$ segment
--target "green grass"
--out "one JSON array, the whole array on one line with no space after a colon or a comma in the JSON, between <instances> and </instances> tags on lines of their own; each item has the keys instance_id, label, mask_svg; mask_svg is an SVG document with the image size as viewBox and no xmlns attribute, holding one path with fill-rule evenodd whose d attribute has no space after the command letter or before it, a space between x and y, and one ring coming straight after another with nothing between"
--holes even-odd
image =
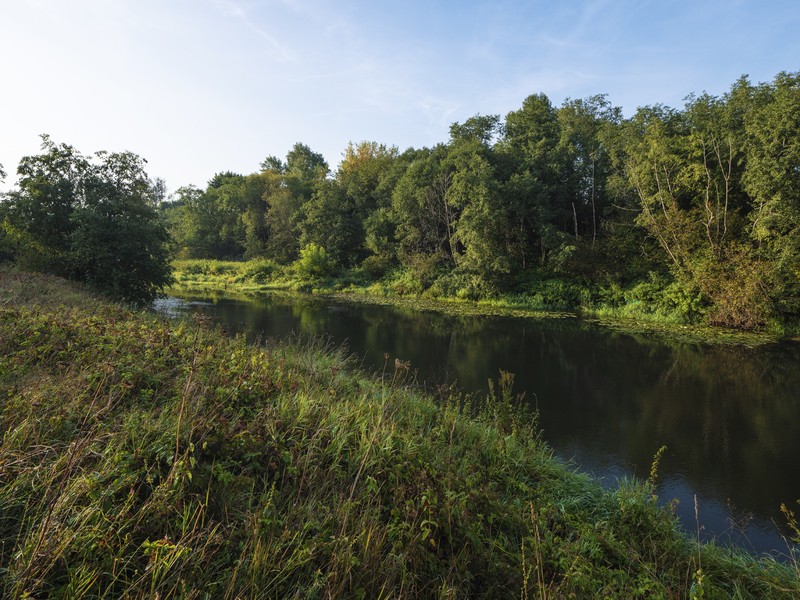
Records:
<instances>
[{"instance_id":1,"label":"green grass","mask_svg":"<svg viewBox=\"0 0 800 600\"><path fill-rule=\"evenodd\" d=\"M672 514L658 505L649 482L627 482L611 492L557 460L540 437L535 416L515 409L510 375L501 373L494 393L478 408L450 392L431 398L406 385L407 372L389 357L383 373L373 378L357 371L345 350L314 341L303 345L271 342L256 348L203 323L174 323L106 303L59 279L0 271L0 581L3 598L468 598L684 598L796 598L800 593L796 563L786 565L695 542L680 531Z\"/></svg>"},{"instance_id":2,"label":"green grass","mask_svg":"<svg viewBox=\"0 0 800 600\"><path fill-rule=\"evenodd\" d=\"M176 282L172 291L177 294L190 292L216 296L249 295L273 291L294 291L333 296L352 302L401 306L462 316L483 315L546 318L579 318L606 328L641 335L652 335L692 343L739 345L753 347L790 338L792 332L746 331L704 325L702 321L687 322L686 315L696 309L684 308L694 304L674 284L662 293L659 281L646 281L626 290L614 286L596 292L594 301L588 289L578 284L557 280L548 280L531 284L535 292L476 297L445 294L435 286L424 292L407 284L408 274L404 272L383 280L373 281L356 271L333 278L304 279L290 267L280 267L268 261L231 262L199 259L175 261Z\"/></svg>"}]
</instances>

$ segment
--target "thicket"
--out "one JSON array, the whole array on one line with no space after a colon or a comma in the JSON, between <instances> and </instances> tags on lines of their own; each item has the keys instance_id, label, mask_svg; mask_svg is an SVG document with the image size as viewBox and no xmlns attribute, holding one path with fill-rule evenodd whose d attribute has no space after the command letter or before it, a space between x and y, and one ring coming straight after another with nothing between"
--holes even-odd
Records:
<instances>
[{"instance_id":1,"label":"thicket","mask_svg":"<svg viewBox=\"0 0 800 600\"><path fill-rule=\"evenodd\" d=\"M744 76L723 96L690 96L681 110L660 105L641 107L628 119L602 95L567 102L555 108L544 94L532 95L504 118L480 115L452 125L449 140L433 147L401 151L375 142L351 143L333 174L321 155L297 143L284 160L270 156L256 173L242 175L226 172L213 177L206 189L182 188L163 209L179 258L267 259L281 266L295 262L303 248L320 247L337 269L354 269L369 280L405 280L408 291L487 299L500 294L545 294L541 282L561 279L613 300L614 287L628 291L642 283L662 306L674 302L686 319L740 328L781 327L796 321L800 300L800 73L780 73L772 82L753 85Z\"/></svg>"},{"instance_id":2,"label":"thicket","mask_svg":"<svg viewBox=\"0 0 800 600\"><path fill-rule=\"evenodd\" d=\"M319 342L251 345L199 323L173 323L104 303L60 280L0 271L0 515L0 592L4 598L216 597L221 598L338 597L389 598L523 597L795 598L800 592L797 567L694 542L679 531L670 509L658 506L653 490L656 467L649 482L627 482L611 492L555 460L538 433L535 416L515 409L510 375L501 373L494 393L480 408L444 391L438 400L407 387L407 364L390 356L383 372L370 377L355 371L344 350Z\"/></svg>"}]
</instances>

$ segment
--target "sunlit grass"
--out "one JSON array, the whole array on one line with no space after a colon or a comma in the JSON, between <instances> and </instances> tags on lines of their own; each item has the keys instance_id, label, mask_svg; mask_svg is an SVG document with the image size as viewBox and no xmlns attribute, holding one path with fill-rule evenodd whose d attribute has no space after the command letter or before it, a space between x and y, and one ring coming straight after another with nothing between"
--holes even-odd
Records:
<instances>
[{"instance_id":1,"label":"sunlit grass","mask_svg":"<svg viewBox=\"0 0 800 600\"><path fill-rule=\"evenodd\" d=\"M604 327L634 334L656 335L692 343L727 344L755 347L792 336L787 328L756 332L748 332L705 325L700 321L687 324L685 315L668 302L648 303L639 297L646 293L654 294L651 282L635 286L626 293L617 288L615 301L604 300L598 291L598 299L590 301L588 291L579 286L556 281L547 282L539 292L493 295L476 298L436 294L431 291L416 292L395 283L406 280L403 276L376 281L365 279L361 273L343 274L336 278L309 280L300 277L289 267L281 267L267 261L232 262L194 259L174 262L176 278L172 293L247 294L275 291L292 291L337 296L348 301L409 307L440 312L457 316L488 315L539 318L575 318ZM568 289L567 300L561 299L559 295L562 289Z\"/></svg>"},{"instance_id":2,"label":"sunlit grass","mask_svg":"<svg viewBox=\"0 0 800 600\"><path fill-rule=\"evenodd\" d=\"M610 492L555 459L539 434L536 415L522 412L511 393L512 375L500 373L494 393L479 406L447 391L436 401L412 387L404 363L388 356L383 373L371 378L356 371L347 351L318 339L306 344L272 342L256 347L202 324L174 323L104 303L59 280L4 272L0 285L0 589L6 598L210 597L223 598L336 597L392 598L459 597L689 597L701 563L705 597L793 598L800 594L797 572L778 563L696 543L679 531L674 515L658 506L649 483L627 482Z\"/></svg>"}]
</instances>

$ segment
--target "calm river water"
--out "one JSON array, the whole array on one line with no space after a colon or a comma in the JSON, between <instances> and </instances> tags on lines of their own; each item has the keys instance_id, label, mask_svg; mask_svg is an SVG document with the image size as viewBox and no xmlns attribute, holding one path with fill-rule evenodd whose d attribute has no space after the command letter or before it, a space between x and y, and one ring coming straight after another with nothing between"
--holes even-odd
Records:
<instances>
[{"instance_id":1,"label":"calm river water","mask_svg":"<svg viewBox=\"0 0 800 600\"><path fill-rule=\"evenodd\" d=\"M488 379L496 380L500 369L515 373L515 387L539 411L545 439L560 457L601 478L607 486L624 476L647 477L654 454L662 444L668 447L659 468L659 496L666 502L678 498L677 512L686 529L694 535L698 529L694 500L698 501L700 536L758 552L787 553L781 503L800 511L800 379L800 345L779 344L757 349L686 344L588 326L575 319L542 320L502 317L456 317L393 307L344 303L299 295L273 294L252 301L190 297L157 301L157 310L177 316L203 311L231 332L242 332L253 339L294 335L328 335L335 344L345 343L366 369L379 372L384 366L384 354L410 361L419 381L434 385L454 382L467 393L486 393Z\"/></svg>"}]
</instances>

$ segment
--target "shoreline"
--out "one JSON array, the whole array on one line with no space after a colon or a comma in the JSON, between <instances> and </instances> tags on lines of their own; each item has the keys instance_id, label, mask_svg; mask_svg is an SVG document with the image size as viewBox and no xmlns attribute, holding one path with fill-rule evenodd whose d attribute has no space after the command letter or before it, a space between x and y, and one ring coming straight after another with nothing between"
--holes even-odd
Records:
<instances>
[{"instance_id":1,"label":"shoreline","mask_svg":"<svg viewBox=\"0 0 800 600\"><path fill-rule=\"evenodd\" d=\"M422 311L432 311L453 316L478 317L504 317L534 319L574 319L590 325L621 333L636 335L649 335L690 344L725 345L755 348L772 344L791 343L800 343L800 338L789 336L780 336L765 332L748 332L704 325L671 323L655 319L633 319L620 316L611 316L593 312L545 311L514 305L506 301L469 300L453 298L435 298L420 296L369 293L369 288L325 288L298 289L288 282L259 284L220 283L213 280L190 282L185 281L165 289L166 294L198 293L250 298L273 293L296 294L314 297L324 297L345 302L386 306L395 306Z\"/></svg>"}]
</instances>

